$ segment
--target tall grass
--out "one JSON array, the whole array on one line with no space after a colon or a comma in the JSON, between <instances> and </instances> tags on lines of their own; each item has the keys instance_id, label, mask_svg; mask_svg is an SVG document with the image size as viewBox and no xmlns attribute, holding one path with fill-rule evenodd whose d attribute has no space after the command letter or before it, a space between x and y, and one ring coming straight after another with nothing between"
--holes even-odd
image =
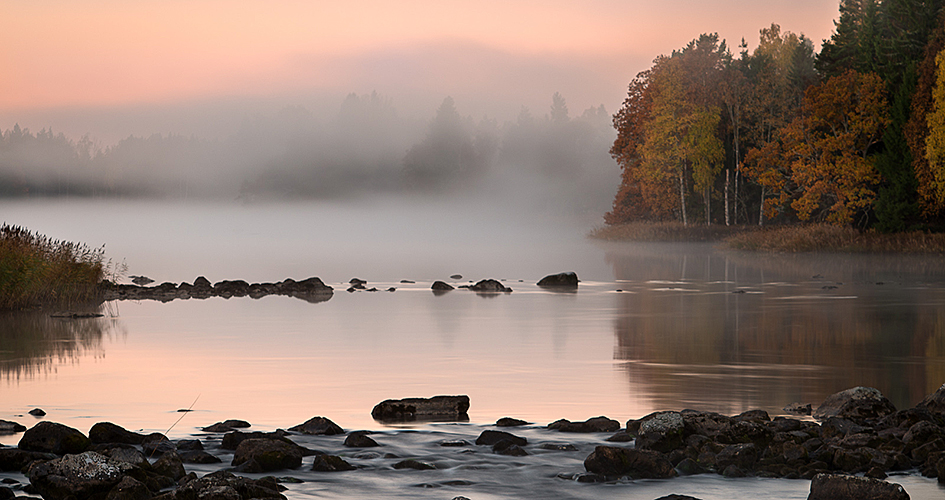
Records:
<instances>
[{"instance_id":1,"label":"tall grass","mask_svg":"<svg viewBox=\"0 0 945 500\"><path fill-rule=\"evenodd\" d=\"M0 310L18 310L43 307L62 307L97 302L101 296L101 283L105 275L104 248L92 249L83 244L54 240L21 227L4 224L0 227Z\"/></svg>"},{"instance_id":2,"label":"tall grass","mask_svg":"<svg viewBox=\"0 0 945 500\"><path fill-rule=\"evenodd\" d=\"M945 254L945 234L917 231L886 234L873 231L861 231L848 227L841 227L823 224L776 227L759 231L742 232L726 239L727 246L735 249L792 253L805 252L887 253Z\"/></svg>"},{"instance_id":3,"label":"tall grass","mask_svg":"<svg viewBox=\"0 0 945 500\"><path fill-rule=\"evenodd\" d=\"M694 224L690 225L684 225L678 222L633 222L622 224L597 227L590 232L589 237L609 241L677 242L720 241L740 232L754 230L754 227Z\"/></svg>"}]
</instances>

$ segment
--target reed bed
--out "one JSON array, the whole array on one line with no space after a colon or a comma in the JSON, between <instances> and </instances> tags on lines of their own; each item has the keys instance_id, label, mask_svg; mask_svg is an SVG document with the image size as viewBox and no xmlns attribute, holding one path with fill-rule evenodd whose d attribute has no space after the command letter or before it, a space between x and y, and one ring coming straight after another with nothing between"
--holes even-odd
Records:
<instances>
[{"instance_id":1,"label":"reed bed","mask_svg":"<svg viewBox=\"0 0 945 500\"><path fill-rule=\"evenodd\" d=\"M633 222L624 224L598 227L590 232L589 237L609 241L636 241L659 242L702 242L721 241L741 232L755 230L741 226L708 225L700 224L686 225L676 222Z\"/></svg>"},{"instance_id":2,"label":"reed bed","mask_svg":"<svg viewBox=\"0 0 945 500\"><path fill-rule=\"evenodd\" d=\"M21 227L4 224L0 227L0 310L19 310L46 307L60 307L96 303L101 298L101 283L105 275L104 248L93 249L83 244L54 240Z\"/></svg>"}]
</instances>

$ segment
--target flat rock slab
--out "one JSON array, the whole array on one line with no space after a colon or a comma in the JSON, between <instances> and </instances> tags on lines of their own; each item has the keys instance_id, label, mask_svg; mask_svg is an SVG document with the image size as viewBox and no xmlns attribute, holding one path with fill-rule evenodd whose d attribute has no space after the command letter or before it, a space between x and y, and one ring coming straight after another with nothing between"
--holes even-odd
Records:
<instances>
[{"instance_id":1,"label":"flat rock slab","mask_svg":"<svg viewBox=\"0 0 945 500\"><path fill-rule=\"evenodd\" d=\"M372 417L379 421L408 421L421 420L444 421L468 421L469 397L465 395L458 396L435 396L431 398L411 398L396 400L386 400L376 405L372 411Z\"/></svg>"},{"instance_id":2,"label":"flat rock slab","mask_svg":"<svg viewBox=\"0 0 945 500\"><path fill-rule=\"evenodd\" d=\"M871 478L846 475L824 474L819 474L812 479L808 500L906 500L910 498L901 485Z\"/></svg>"}]
</instances>

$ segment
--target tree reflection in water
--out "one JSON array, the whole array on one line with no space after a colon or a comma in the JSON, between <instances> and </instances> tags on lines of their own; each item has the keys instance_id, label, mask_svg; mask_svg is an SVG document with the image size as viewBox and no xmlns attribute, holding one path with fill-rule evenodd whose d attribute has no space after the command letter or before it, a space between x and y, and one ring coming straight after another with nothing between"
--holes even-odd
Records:
<instances>
[{"instance_id":1,"label":"tree reflection in water","mask_svg":"<svg viewBox=\"0 0 945 500\"><path fill-rule=\"evenodd\" d=\"M754 254L716 250L711 245L626 244L607 247L607 258L624 293L616 294L615 359L623 361L632 386L659 409L694 408L732 414L756 407L776 412L791 402L819 404L828 394L859 385L877 387L900 408L911 407L945 382L945 266L941 257L880 255L801 254L791 255Z\"/></svg>"},{"instance_id":2,"label":"tree reflection in water","mask_svg":"<svg viewBox=\"0 0 945 500\"><path fill-rule=\"evenodd\" d=\"M58 365L66 363L77 363L81 357L90 355L98 358L104 356L103 339L110 338L122 329L110 314L100 318L86 318L76 319L51 317L49 312L35 312L15 312L0 314L0 377L8 382L17 381L24 377L32 378L37 375L55 372Z\"/></svg>"}]
</instances>

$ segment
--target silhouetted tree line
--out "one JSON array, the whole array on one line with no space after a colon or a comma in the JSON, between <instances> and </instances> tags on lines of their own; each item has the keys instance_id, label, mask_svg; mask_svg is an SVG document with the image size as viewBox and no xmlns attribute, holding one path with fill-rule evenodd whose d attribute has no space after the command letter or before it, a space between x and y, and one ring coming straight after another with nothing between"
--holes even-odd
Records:
<instances>
[{"instance_id":1,"label":"silhouetted tree line","mask_svg":"<svg viewBox=\"0 0 945 500\"><path fill-rule=\"evenodd\" d=\"M804 36L782 31L776 23L760 31L759 45L751 52L743 40L735 57L717 34L704 34L673 54L656 58L652 67L631 81L627 98L612 119L618 135L610 150L621 168L622 182L605 221L612 225L633 220L676 220L684 222L739 224L777 222L819 221L891 232L913 229L942 229L945 225L945 83L945 21L942 14L943 0L840 0L840 16L831 37L816 54L811 41Z\"/></svg>"},{"instance_id":2,"label":"silhouetted tree line","mask_svg":"<svg viewBox=\"0 0 945 500\"><path fill-rule=\"evenodd\" d=\"M87 136L76 142L46 129L34 134L17 126L0 134L0 195L133 195L198 197L210 194L246 198L322 198L345 197L362 192L374 193L451 192L516 186L547 190L586 210L603 211L612 196L615 179L607 150L614 137L609 115L601 105L571 118L564 97L555 92L548 114L536 117L524 107L516 121L501 124L487 116L477 121L460 113L454 100L447 96L428 123L417 123L399 115L390 99L375 93L368 95L349 94L342 102L336 114L323 121L303 107L288 107L271 116L257 115L244 120L237 132L222 140L208 140L178 135L130 136L109 147L99 147Z\"/></svg>"}]
</instances>

